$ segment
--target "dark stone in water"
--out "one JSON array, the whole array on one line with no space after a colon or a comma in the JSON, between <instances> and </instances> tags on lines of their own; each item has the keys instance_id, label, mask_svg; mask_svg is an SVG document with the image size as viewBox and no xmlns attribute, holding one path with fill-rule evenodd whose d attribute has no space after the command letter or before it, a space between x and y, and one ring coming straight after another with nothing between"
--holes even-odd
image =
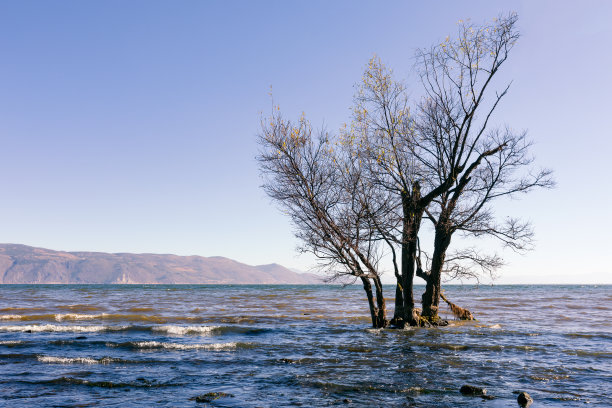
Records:
<instances>
[{"instance_id":1,"label":"dark stone in water","mask_svg":"<svg viewBox=\"0 0 612 408\"><path fill-rule=\"evenodd\" d=\"M530 406L533 402L533 400L529 394L525 392L521 392L518 397L517 400L518 404L522 407L526 407Z\"/></svg>"},{"instance_id":2,"label":"dark stone in water","mask_svg":"<svg viewBox=\"0 0 612 408\"><path fill-rule=\"evenodd\" d=\"M208 392L210 393L203 394L195 397L195 401L201 403L207 403L211 402L220 398L230 397L234 397L234 395L232 394L221 392Z\"/></svg>"},{"instance_id":3,"label":"dark stone in water","mask_svg":"<svg viewBox=\"0 0 612 408\"><path fill-rule=\"evenodd\" d=\"M480 396L485 396L487 392L486 389L470 385L463 385L460 389L461 394L465 395Z\"/></svg>"},{"instance_id":4,"label":"dark stone in water","mask_svg":"<svg viewBox=\"0 0 612 408\"><path fill-rule=\"evenodd\" d=\"M350 399L347 398L343 400L343 403L348 404L352 402Z\"/></svg>"},{"instance_id":5,"label":"dark stone in water","mask_svg":"<svg viewBox=\"0 0 612 408\"><path fill-rule=\"evenodd\" d=\"M76 340L88 339L87 338L86 336L79 336L75 338L77 339Z\"/></svg>"}]
</instances>

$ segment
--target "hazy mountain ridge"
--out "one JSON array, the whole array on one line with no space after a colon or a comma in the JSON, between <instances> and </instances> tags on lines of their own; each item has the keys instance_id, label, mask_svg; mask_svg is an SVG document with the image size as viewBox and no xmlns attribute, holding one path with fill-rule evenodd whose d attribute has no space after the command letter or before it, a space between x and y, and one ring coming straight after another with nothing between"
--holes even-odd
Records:
<instances>
[{"instance_id":1,"label":"hazy mountain ridge","mask_svg":"<svg viewBox=\"0 0 612 408\"><path fill-rule=\"evenodd\" d=\"M0 284L46 284L50 283L71 284L113 284L118 283L141 284L304 284L321 283L321 279L313 274L294 272L278 264L251 266L223 257L182 256L167 254L147 254L56 251L17 244L0 244Z\"/></svg>"}]
</instances>

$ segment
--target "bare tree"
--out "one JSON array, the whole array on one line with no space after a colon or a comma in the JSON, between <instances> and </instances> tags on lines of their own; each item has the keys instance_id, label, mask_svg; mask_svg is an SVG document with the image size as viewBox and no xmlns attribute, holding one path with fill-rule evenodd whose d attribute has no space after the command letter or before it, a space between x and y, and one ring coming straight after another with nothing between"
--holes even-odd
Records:
<instances>
[{"instance_id":1,"label":"bare tree","mask_svg":"<svg viewBox=\"0 0 612 408\"><path fill-rule=\"evenodd\" d=\"M521 250L529 246L533 231L528 224L512 219L500 223L494 216L491 205L493 200L553 185L549 170L533 170L526 134L490 127L490 121L499 103L509 90L509 84L500 92L491 91L494 78L506 60L518 36L515 26L518 17L511 13L482 26L461 22L458 37L417 53L419 71L426 96L411 111L405 86L375 57L371 59L355 95L351 125L334 137L322 131L315 137L310 124L303 118L295 125L283 120L277 112L262 126L260 163L265 179L264 189L292 219L302 250L314 254L333 279L348 277L361 280L368 297L374 327L384 327L387 323L379 263L385 252L390 254L397 283L393 324L397 326L437 324L442 272L456 277L479 276L480 272L491 273L503 263L500 257L481 253L474 248L460 250L445 256L455 231L472 236L493 236L514 249ZM424 272L420 255L419 234L423 217L433 222L435 231L434 247ZM427 280L422 313L415 308L413 281L415 275Z\"/></svg>"},{"instance_id":2,"label":"bare tree","mask_svg":"<svg viewBox=\"0 0 612 408\"><path fill-rule=\"evenodd\" d=\"M440 178L433 180L427 179L431 174L430 167L435 166L435 162L425 164L416 156L421 153L418 119L412 116L406 89L403 83L394 79L391 71L383 65L377 57L373 57L368 64L354 99L353 120L350 128L344 130L356 143L359 157L364 163L364 177L381 193L388 197L391 210L385 220L379 220L378 232L391 253L397 283L393 324L400 327L406 324L416 326L424 323L414 302L413 281L415 274L421 270L417 254L418 237L424 213L433 200L449 189L461 168L457 168ZM397 248L401 255L398 260Z\"/></svg>"},{"instance_id":3,"label":"bare tree","mask_svg":"<svg viewBox=\"0 0 612 408\"><path fill-rule=\"evenodd\" d=\"M364 163L365 174L370 184L389 197L391 210L388 218L377 225L380 236L387 245L392 257L394 273L397 280L393 324L404 321L405 312L412 317L414 310L412 279L406 279L412 271L408 265L415 264L409 248L417 235L420 221L412 212L405 215L403 201L412 201L411 195L414 189L414 161L412 154L413 129L405 86L393 78L392 72L381 63L380 59L374 56L370 60L360 83L356 85L357 91L354 98L353 115L351 126L344 129L345 139L350 140L357 146L358 156Z\"/></svg>"},{"instance_id":4,"label":"bare tree","mask_svg":"<svg viewBox=\"0 0 612 408\"><path fill-rule=\"evenodd\" d=\"M300 250L314 254L319 261L319 266L328 273L330 280L346 278L361 280L368 299L373 328L387 327L386 307L381 280L378 270L378 263L382 254L376 234L376 221L385 211L386 200L382 200L361 177L359 162L354 160L349 145L339 140L332 140L329 134L322 131L315 135L309 122L303 116L295 126L289 121L284 120L277 111L267 120L263 120L260 138L261 153L258 158L264 179L264 188L267 194L276 201L293 222L296 236L301 242Z\"/></svg>"},{"instance_id":5,"label":"bare tree","mask_svg":"<svg viewBox=\"0 0 612 408\"><path fill-rule=\"evenodd\" d=\"M494 199L528 192L537 187L549 187L553 184L550 170L534 170L525 133L516 133L508 129L491 128L490 121L499 103L507 93L510 85L505 86L501 92L491 91L492 80L504 63L519 36L515 26L517 19L515 13L497 19L490 25L477 26L468 22L461 23L458 38L453 40L447 38L443 43L418 53L421 78L427 95L419 106L419 114L416 120L415 158L428 174L423 180L433 186L441 185L452 175L452 184L432 201L432 205L426 211L427 217L433 222L435 230L434 247L429 271L418 274L428 282L423 298L423 317L434 323L438 320L438 307L440 295L441 275L444 270L446 252L456 231L477 236L490 235L516 250L526 249L531 242L532 231L529 224L512 218L500 223L495 218L490 204ZM498 256L486 257L474 249L453 255L454 260L472 261L488 272L502 264ZM452 269L456 273L467 273L458 262Z\"/></svg>"}]
</instances>

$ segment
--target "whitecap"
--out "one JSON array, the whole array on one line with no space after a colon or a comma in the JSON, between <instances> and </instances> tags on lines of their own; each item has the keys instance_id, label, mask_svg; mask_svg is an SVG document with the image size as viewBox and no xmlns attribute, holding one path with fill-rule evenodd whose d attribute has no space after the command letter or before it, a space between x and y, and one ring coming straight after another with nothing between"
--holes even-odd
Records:
<instances>
[{"instance_id":1,"label":"whitecap","mask_svg":"<svg viewBox=\"0 0 612 408\"><path fill-rule=\"evenodd\" d=\"M37 356L37 360L43 363L60 364L73 364L77 363L82 364L97 364L101 361L92 358L84 357L68 358L64 357L44 356Z\"/></svg>"},{"instance_id":2,"label":"whitecap","mask_svg":"<svg viewBox=\"0 0 612 408\"><path fill-rule=\"evenodd\" d=\"M20 315L16 315L12 314L10 315L0 315L0 320L21 320L22 316Z\"/></svg>"},{"instance_id":3,"label":"whitecap","mask_svg":"<svg viewBox=\"0 0 612 408\"><path fill-rule=\"evenodd\" d=\"M143 341L141 342L136 342L130 343L135 347L141 349L158 349L181 350L215 350L219 351L224 350L235 350L238 344L234 342L226 343L198 344L186 344L165 342L149 341Z\"/></svg>"},{"instance_id":4,"label":"whitecap","mask_svg":"<svg viewBox=\"0 0 612 408\"><path fill-rule=\"evenodd\" d=\"M98 325L84 326L62 325L43 324L45 325L24 325L0 326L0 331L13 332L98 332L110 330L124 330L128 326L106 326Z\"/></svg>"},{"instance_id":5,"label":"whitecap","mask_svg":"<svg viewBox=\"0 0 612 408\"><path fill-rule=\"evenodd\" d=\"M62 357L50 356L38 355L37 360L43 363L58 364L109 364L118 360L108 357L104 357L99 359L95 359L90 357Z\"/></svg>"},{"instance_id":6,"label":"whitecap","mask_svg":"<svg viewBox=\"0 0 612 408\"><path fill-rule=\"evenodd\" d=\"M95 319L102 316L103 315L81 314L72 313L68 313L66 314L56 314L55 316L55 320L59 322L63 321L64 320L88 320Z\"/></svg>"},{"instance_id":7,"label":"whitecap","mask_svg":"<svg viewBox=\"0 0 612 408\"><path fill-rule=\"evenodd\" d=\"M215 330L221 328L218 326L185 326L169 325L164 326L159 326L153 327L153 331L160 331L165 332L169 334L181 335L188 334L208 334Z\"/></svg>"},{"instance_id":8,"label":"whitecap","mask_svg":"<svg viewBox=\"0 0 612 408\"><path fill-rule=\"evenodd\" d=\"M12 340L7 340L3 341L0 341L0 345L5 345L10 346L22 344L26 343L24 341Z\"/></svg>"}]
</instances>

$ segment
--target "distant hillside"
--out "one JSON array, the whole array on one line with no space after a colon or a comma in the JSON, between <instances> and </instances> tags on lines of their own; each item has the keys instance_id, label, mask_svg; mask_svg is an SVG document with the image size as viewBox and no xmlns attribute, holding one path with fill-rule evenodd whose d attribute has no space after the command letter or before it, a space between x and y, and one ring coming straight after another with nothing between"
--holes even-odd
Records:
<instances>
[{"instance_id":1,"label":"distant hillside","mask_svg":"<svg viewBox=\"0 0 612 408\"><path fill-rule=\"evenodd\" d=\"M321 283L321 279L313 274L294 272L278 264L251 266L224 257L179 256L175 255L83 252L64 252L13 244L0 244L0 284L46 284L50 283L71 284L116 284L120 283L133 284L304 284Z\"/></svg>"}]
</instances>

